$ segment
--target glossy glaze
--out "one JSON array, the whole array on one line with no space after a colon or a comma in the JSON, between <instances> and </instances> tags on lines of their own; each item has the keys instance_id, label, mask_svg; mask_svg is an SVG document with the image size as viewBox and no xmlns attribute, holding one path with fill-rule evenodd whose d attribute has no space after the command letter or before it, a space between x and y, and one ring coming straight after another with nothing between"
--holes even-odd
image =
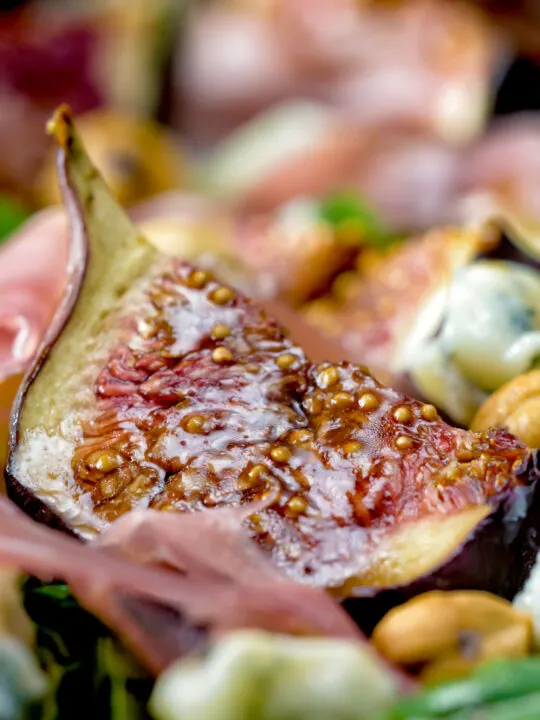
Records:
<instances>
[{"instance_id":1,"label":"glossy glaze","mask_svg":"<svg viewBox=\"0 0 540 720\"><path fill-rule=\"evenodd\" d=\"M313 364L255 304L212 279L210 275L175 260L168 271L154 280L147 294L147 316L128 317L132 340L116 348L95 382L98 415L83 424L83 438L72 459L76 494L88 493L100 518L108 523L137 505L164 510L193 511L220 505L238 506L253 500L267 500L267 507L251 519L252 531L264 548L296 577L332 586L360 568L368 539L398 524L434 513L452 513L488 502L496 503L521 480L519 471L529 453L524 446L502 430L478 436L443 424L432 406L416 402L380 385L365 368L349 364Z\"/></svg>"}]
</instances>

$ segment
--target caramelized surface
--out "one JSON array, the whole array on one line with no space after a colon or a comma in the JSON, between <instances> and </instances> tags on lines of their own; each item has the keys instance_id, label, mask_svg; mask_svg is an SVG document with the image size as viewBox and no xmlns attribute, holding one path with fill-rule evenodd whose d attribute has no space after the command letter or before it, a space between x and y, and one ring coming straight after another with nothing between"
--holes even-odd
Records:
<instances>
[{"instance_id":1,"label":"caramelized surface","mask_svg":"<svg viewBox=\"0 0 540 720\"><path fill-rule=\"evenodd\" d=\"M390 527L435 513L453 514L497 500L520 481L516 473L528 453L523 445L501 430L479 436L449 427L438 418L435 409L381 386L362 366L314 364L253 303L199 271L177 261L150 286L141 312L127 317L129 341L114 350L94 383L98 413L83 422L83 436L72 458L74 496L91 502L101 521L110 522L138 504L164 510L193 511L220 505L238 505L265 498L269 506L252 518L252 529L262 546L296 577L327 585L335 585L367 570L364 547Z\"/></svg>"}]
</instances>

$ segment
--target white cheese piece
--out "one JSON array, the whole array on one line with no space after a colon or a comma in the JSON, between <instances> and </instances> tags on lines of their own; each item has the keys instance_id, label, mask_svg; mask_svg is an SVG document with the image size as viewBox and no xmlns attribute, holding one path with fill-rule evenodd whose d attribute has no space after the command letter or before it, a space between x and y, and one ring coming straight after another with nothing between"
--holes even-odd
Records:
<instances>
[{"instance_id":1,"label":"white cheese piece","mask_svg":"<svg viewBox=\"0 0 540 720\"><path fill-rule=\"evenodd\" d=\"M239 631L224 637L204 660L181 660L173 665L158 679L149 707L155 720L256 720L263 717L267 720L325 720L332 717L347 720L366 720L381 716L391 705L397 694L396 681L368 645L331 638L304 638L280 636L254 631Z\"/></svg>"},{"instance_id":2,"label":"white cheese piece","mask_svg":"<svg viewBox=\"0 0 540 720\"><path fill-rule=\"evenodd\" d=\"M534 367L540 356L540 273L529 267L510 262L485 260L476 262L458 271L449 285L439 289L426 299L409 334L396 355L396 369L410 374L423 395L446 412L456 421L466 424L487 396L510 380Z\"/></svg>"}]
</instances>

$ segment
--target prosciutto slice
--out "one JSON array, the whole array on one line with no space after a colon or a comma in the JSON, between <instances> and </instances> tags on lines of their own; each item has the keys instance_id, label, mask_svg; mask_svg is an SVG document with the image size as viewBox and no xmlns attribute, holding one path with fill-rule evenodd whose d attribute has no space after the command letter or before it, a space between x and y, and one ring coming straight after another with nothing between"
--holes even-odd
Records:
<instances>
[{"instance_id":1,"label":"prosciutto slice","mask_svg":"<svg viewBox=\"0 0 540 720\"><path fill-rule=\"evenodd\" d=\"M363 125L374 124L416 128L454 141L474 137L483 127L488 100L489 83L500 55L499 39L481 16L462 4L432 0L411 0L399 3L356 3L352 0L280 0L261 7L232 7L233 3L197 7L192 14L185 42L181 45L174 69L175 95L173 104L177 122L199 143L210 144L270 105L288 98L299 97L323 100Z\"/></svg>"},{"instance_id":2,"label":"prosciutto slice","mask_svg":"<svg viewBox=\"0 0 540 720\"><path fill-rule=\"evenodd\" d=\"M64 291L68 258L68 243L67 226L63 211L53 208L34 215L0 250L0 380L24 371L35 353L45 331L49 325Z\"/></svg>"},{"instance_id":3,"label":"prosciutto slice","mask_svg":"<svg viewBox=\"0 0 540 720\"><path fill-rule=\"evenodd\" d=\"M35 523L21 513L6 499L0 497L0 564L18 569L45 580L62 579L68 582L81 604L101 619L126 642L146 668L157 674L178 657L195 649L200 649L213 637L238 628L258 628L279 633L335 636L362 642L362 635L343 609L324 592L294 583L281 574L242 530L241 520L258 509L257 505L239 510L212 510L191 515L168 515L149 510L134 512L115 523L96 541L86 545L61 533Z\"/></svg>"}]
</instances>

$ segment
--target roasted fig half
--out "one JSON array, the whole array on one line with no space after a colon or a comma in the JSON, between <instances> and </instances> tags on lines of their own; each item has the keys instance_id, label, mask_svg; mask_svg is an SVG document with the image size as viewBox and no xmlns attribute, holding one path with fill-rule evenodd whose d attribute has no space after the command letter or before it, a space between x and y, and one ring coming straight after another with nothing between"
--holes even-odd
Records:
<instances>
[{"instance_id":1,"label":"roasted fig half","mask_svg":"<svg viewBox=\"0 0 540 720\"><path fill-rule=\"evenodd\" d=\"M35 366L24 381L12 418L7 480L11 497L30 513L88 539L136 506L184 513L262 501L248 522L253 536L280 568L299 581L327 588L340 597L376 597L385 589L387 601L432 588L478 588L511 596L519 585L535 549L529 546L530 526L536 522L537 456L504 430L475 434L450 427L440 420L434 407L407 398L377 382L365 368L347 363L312 363L297 344L253 302L206 272L158 252L136 233L85 154L67 110L61 108L51 125L59 142L59 173L72 228L72 274L65 300ZM374 620L366 610L363 625Z\"/></svg>"}]
</instances>

